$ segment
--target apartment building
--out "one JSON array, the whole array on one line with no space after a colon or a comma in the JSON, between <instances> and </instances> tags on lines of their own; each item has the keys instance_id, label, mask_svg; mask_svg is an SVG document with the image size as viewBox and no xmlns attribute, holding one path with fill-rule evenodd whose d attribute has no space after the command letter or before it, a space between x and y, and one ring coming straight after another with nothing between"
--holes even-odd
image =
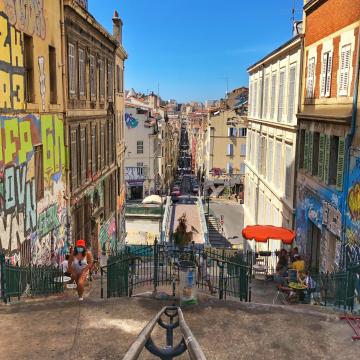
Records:
<instances>
[{"instance_id":1,"label":"apartment building","mask_svg":"<svg viewBox=\"0 0 360 360\"><path fill-rule=\"evenodd\" d=\"M249 78L249 92L250 96L249 105L246 161L244 221L245 225L264 224L294 228L295 200L294 194L295 184L297 125L297 114L300 83L302 51L302 35L297 35L253 65L248 68ZM278 242L269 245L274 248L278 247Z\"/></svg>"},{"instance_id":2,"label":"apartment building","mask_svg":"<svg viewBox=\"0 0 360 360\"><path fill-rule=\"evenodd\" d=\"M245 171L246 146L247 128L247 114L248 88L242 87L229 92L227 99L220 101L219 106L211 109L208 113L207 136L205 143L207 153L206 158L207 166L205 186L210 196L219 196L226 188L229 194L237 194L243 200L243 190Z\"/></svg>"},{"instance_id":3,"label":"apartment building","mask_svg":"<svg viewBox=\"0 0 360 360\"><path fill-rule=\"evenodd\" d=\"M65 85L66 101L65 108L69 154L69 189L70 207L72 219L72 238L85 240L96 256L114 253L121 245L117 212L119 208L117 202L124 198L121 170L121 165L124 147L121 128L123 109L123 63L127 56L121 45L122 22L115 13L114 20L114 34L109 34L88 12L85 1L64 0L64 23ZM117 80L115 88L115 77Z\"/></svg>"},{"instance_id":4,"label":"apartment building","mask_svg":"<svg viewBox=\"0 0 360 360\"><path fill-rule=\"evenodd\" d=\"M359 221L356 209L358 202L356 192L358 187L356 178L358 174L357 165L359 139L358 124L356 120L359 59L360 2L349 0L312 0L305 2L304 9L305 36L304 67L302 82L303 86L301 101L301 110L298 116L300 129L299 134L299 171L297 180L296 231L298 245L306 257L312 269L327 272L344 265L348 260L359 255Z\"/></svg>"}]
</instances>

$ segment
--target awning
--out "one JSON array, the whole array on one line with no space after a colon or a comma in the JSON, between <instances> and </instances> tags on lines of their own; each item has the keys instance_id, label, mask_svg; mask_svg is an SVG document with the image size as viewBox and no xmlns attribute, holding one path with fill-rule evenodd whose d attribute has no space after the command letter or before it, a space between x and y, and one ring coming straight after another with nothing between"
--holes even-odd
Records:
<instances>
[{"instance_id":1,"label":"awning","mask_svg":"<svg viewBox=\"0 0 360 360\"><path fill-rule=\"evenodd\" d=\"M291 230L282 227L278 227L270 225L256 225L252 226L248 226L242 230L242 236L248 240L254 240L257 242L266 242L270 239L277 240L281 240L284 244L288 245L292 244L295 238L295 232Z\"/></svg>"},{"instance_id":2,"label":"awning","mask_svg":"<svg viewBox=\"0 0 360 360\"><path fill-rule=\"evenodd\" d=\"M156 195L149 195L151 196L147 196L142 202L142 204L162 204L162 198L160 196Z\"/></svg>"}]
</instances>

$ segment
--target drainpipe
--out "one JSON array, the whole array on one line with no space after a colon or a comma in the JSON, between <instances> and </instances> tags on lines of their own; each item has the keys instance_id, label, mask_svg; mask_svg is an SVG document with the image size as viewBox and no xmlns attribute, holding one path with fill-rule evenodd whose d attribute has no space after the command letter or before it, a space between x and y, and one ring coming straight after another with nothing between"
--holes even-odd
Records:
<instances>
[{"instance_id":1,"label":"drainpipe","mask_svg":"<svg viewBox=\"0 0 360 360\"><path fill-rule=\"evenodd\" d=\"M355 80L353 102L353 107L352 114L350 131L347 137L346 146L347 144L346 153L346 157L344 173L345 178L344 180L342 204L343 214L345 214L345 210L347 206L347 195L349 191L350 159L350 152L352 145L353 140L356 129L357 106L358 98L359 94L358 94L360 71L360 31L358 35L357 54L357 59L355 76ZM342 222L342 229L341 234L343 235L342 248L342 264L346 264L345 244L345 232L347 227L346 220Z\"/></svg>"},{"instance_id":2,"label":"drainpipe","mask_svg":"<svg viewBox=\"0 0 360 360\"><path fill-rule=\"evenodd\" d=\"M300 149L299 143L300 139L300 123L297 118L296 131L296 145L294 173L293 198L293 206L294 212L292 216L293 218L292 224L293 229L297 230L295 226L296 224L296 215L297 193L297 180ZM301 34L301 41L300 64L299 85L298 89L299 93L298 94L298 103L297 110L298 114L301 113L302 97L303 86L304 62L304 38Z\"/></svg>"},{"instance_id":3,"label":"drainpipe","mask_svg":"<svg viewBox=\"0 0 360 360\"><path fill-rule=\"evenodd\" d=\"M64 132L64 145L67 149L69 142L69 137L67 125L67 85L66 68L65 43L66 39L65 34L65 27L64 4L64 0L60 0L60 17L61 39L61 63L62 85L63 118ZM71 220L70 213L70 195L71 195L69 190L70 186L70 179L69 170L65 168L65 195L67 206L67 222L66 227L70 227ZM67 242L71 244L70 232L67 228ZM67 162L66 167L68 168L69 159L67 155ZM69 154L68 150L65 154Z\"/></svg>"}]
</instances>

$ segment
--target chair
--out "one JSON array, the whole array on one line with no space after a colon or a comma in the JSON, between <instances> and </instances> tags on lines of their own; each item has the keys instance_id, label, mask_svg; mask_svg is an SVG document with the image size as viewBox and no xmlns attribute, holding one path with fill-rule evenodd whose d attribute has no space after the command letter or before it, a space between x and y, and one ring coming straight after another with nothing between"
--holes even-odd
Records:
<instances>
[{"instance_id":1,"label":"chair","mask_svg":"<svg viewBox=\"0 0 360 360\"><path fill-rule=\"evenodd\" d=\"M274 296L273 300L273 304L275 304L278 302L285 305L289 305L288 297L290 293L291 289L290 289L279 284L276 285L277 290Z\"/></svg>"}]
</instances>

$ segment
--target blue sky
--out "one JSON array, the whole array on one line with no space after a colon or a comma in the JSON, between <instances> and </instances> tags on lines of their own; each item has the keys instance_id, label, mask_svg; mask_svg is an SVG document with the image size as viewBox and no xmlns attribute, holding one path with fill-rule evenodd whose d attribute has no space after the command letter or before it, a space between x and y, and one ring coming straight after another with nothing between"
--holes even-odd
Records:
<instances>
[{"instance_id":1,"label":"blue sky","mask_svg":"<svg viewBox=\"0 0 360 360\"><path fill-rule=\"evenodd\" d=\"M156 91L159 83L160 93L163 99L175 99L181 102L195 100L218 99L225 96L227 77L230 90L248 83L246 68L261 58L291 37L291 18L292 0L151 0L89 0L89 10L104 27L112 32L112 18L115 8L124 22L123 35L123 43L129 55L126 65L125 86L143 92ZM297 8L297 17L301 16L301 0L295 0Z\"/></svg>"}]
</instances>

